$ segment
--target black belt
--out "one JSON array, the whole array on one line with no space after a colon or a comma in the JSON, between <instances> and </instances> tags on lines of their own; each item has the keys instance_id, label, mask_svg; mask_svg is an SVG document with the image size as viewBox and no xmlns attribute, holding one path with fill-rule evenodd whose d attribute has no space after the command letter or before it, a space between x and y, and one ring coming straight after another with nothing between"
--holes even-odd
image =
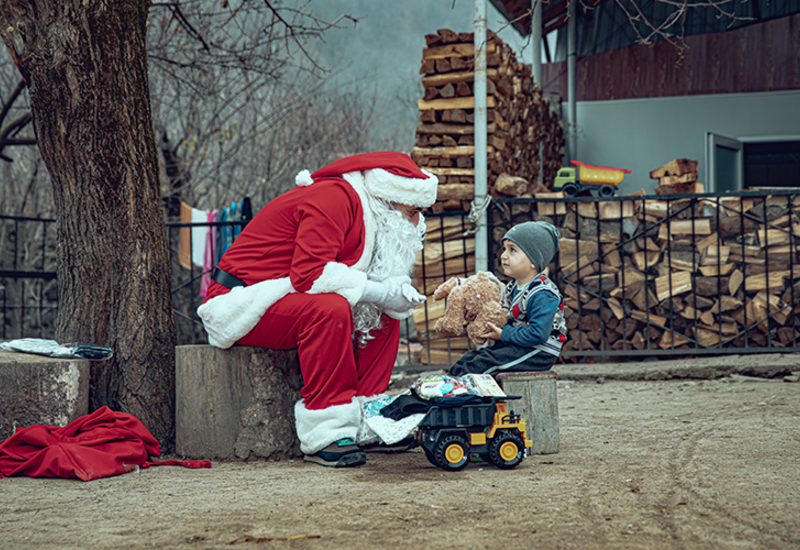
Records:
<instances>
[{"instance_id":1,"label":"black belt","mask_svg":"<svg viewBox=\"0 0 800 550\"><path fill-rule=\"evenodd\" d=\"M247 284L239 278L228 273L216 266L211 278L218 283L230 289L241 286L247 286Z\"/></svg>"}]
</instances>

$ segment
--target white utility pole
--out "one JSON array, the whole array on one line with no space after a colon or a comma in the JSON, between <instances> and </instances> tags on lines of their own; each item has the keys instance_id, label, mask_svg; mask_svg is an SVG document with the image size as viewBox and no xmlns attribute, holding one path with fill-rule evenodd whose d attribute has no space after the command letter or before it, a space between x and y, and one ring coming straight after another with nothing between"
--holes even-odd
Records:
<instances>
[{"instance_id":1,"label":"white utility pole","mask_svg":"<svg viewBox=\"0 0 800 550\"><path fill-rule=\"evenodd\" d=\"M543 6L541 0L531 0L532 17L531 20L531 40L532 62L532 73L534 84L538 83L542 87L542 65L541 61L542 53L542 16Z\"/></svg>"},{"instance_id":2,"label":"white utility pole","mask_svg":"<svg viewBox=\"0 0 800 550\"><path fill-rule=\"evenodd\" d=\"M478 206L482 205L487 195L487 71L486 51L487 47L487 19L486 0L474 0L474 57L475 61L474 74L474 146L475 150L474 159L474 186L475 190L474 205ZM488 271L488 232L486 215L492 215L487 208L487 214L480 216L477 221L477 228L475 246L475 272Z\"/></svg>"},{"instance_id":3,"label":"white utility pole","mask_svg":"<svg viewBox=\"0 0 800 550\"><path fill-rule=\"evenodd\" d=\"M541 50L542 44L542 13L543 9L542 0L531 0L532 15L531 20L532 73L533 80L533 84L539 84L543 90L542 73L542 64L541 60L542 54ZM542 156L543 144L540 138L539 143L539 169L538 180L543 183Z\"/></svg>"},{"instance_id":4,"label":"white utility pole","mask_svg":"<svg viewBox=\"0 0 800 550\"><path fill-rule=\"evenodd\" d=\"M569 157L572 161L578 158L576 107L577 100L576 83L577 40L576 17L576 0L571 0L569 4L567 47L568 57L568 97L569 113L568 117Z\"/></svg>"}]
</instances>

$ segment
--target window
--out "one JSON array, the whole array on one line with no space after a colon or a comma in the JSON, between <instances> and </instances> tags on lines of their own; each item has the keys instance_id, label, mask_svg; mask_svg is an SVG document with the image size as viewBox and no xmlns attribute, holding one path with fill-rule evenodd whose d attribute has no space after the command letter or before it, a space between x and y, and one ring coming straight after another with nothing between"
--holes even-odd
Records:
<instances>
[{"instance_id":1,"label":"window","mask_svg":"<svg viewBox=\"0 0 800 550\"><path fill-rule=\"evenodd\" d=\"M784 141L780 142L743 142L744 188L763 187L800 187L800 141Z\"/></svg>"}]
</instances>

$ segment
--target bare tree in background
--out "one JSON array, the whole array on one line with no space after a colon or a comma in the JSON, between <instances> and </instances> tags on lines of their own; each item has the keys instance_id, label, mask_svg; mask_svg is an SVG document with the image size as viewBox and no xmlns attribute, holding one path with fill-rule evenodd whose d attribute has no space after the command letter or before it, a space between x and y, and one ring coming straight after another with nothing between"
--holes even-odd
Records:
<instances>
[{"instance_id":1,"label":"bare tree in background","mask_svg":"<svg viewBox=\"0 0 800 550\"><path fill-rule=\"evenodd\" d=\"M174 362L175 328L172 314L168 252L159 185L158 155L151 117L145 36L153 14L160 11L181 24L173 34L189 36L190 42L171 44L172 58L153 52L153 63L199 97L213 97L217 113L190 112L198 121L182 136L179 125L163 127L182 143L194 143L198 158L208 157L206 142L237 131L235 115L247 106L239 97L257 101L275 100L277 93L257 93L258 86L249 84L263 78L278 80L291 60L307 54L305 39L317 37L328 27L299 10L265 2L222 2L196 1L150 2L146 0L6 0L0 4L0 33L28 89L35 138L51 178L58 230L57 265L59 294L58 339L106 344L115 350L113 359L91 365L91 408L104 405L133 413L142 420L169 453L174 443ZM191 51L190 45L202 53L197 66L177 54Z\"/></svg>"},{"instance_id":2,"label":"bare tree in background","mask_svg":"<svg viewBox=\"0 0 800 550\"><path fill-rule=\"evenodd\" d=\"M302 146L308 135L344 129L342 118L363 123L363 116L352 117L351 107L346 115L329 108L330 103L342 107L339 96L325 91L325 70L315 62L314 42L335 25L354 24L356 20L344 14L332 22L323 22L311 14L310 3L292 5L267 2L220 2L184 0L154 4L150 12L148 33L154 120L165 176L162 187L168 219L178 216L180 199L204 208L217 208L247 195L264 195L263 186L284 174L292 158L308 162L309 148ZM331 139L316 140L314 149L320 157L331 157ZM292 140L290 127L297 127L306 137ZM300 126L302 119L309 123L308 109L314 110L313 125ZM335 152L354 152L338 143Z\"/></svg>"},{"instance_id":3,"label":"bare tree in background","mask_svg":"<svg viewBox=\"0 0 800 550\"><path fill-rule=\"evenodd\" d=\"M105 405L137 415L168 452L174 444L174 360L175 328L172 313L165 228L159 193L157 159L150 115L145 42L146 0L119 0L112 4L99 0L7 0L0 5L0 35L28 88L36 140L51 177L58 233L57 264L59 303L56 338L107 345L115 351L112 360L92 363L90 397L92 409Z\"/></svg>"},{"instance_id":4,"label":"bare tree in background","mask_svg":"<svg viewBox=\"0 0 800 550\"><path fill-rule=\"evenodd\" d=\"M181 199L204 208L216 208L249 194L262 204L290 186L296 166L315 168L340 155L360 152L383 145L368 139L376 99L358 88L345 93L328 85L328 72L314 60L322 37L331 27L355 26L356 20L346 14L329 23L311 15L311 2L222 2L215 0L176 0L167 2L153 2L147 13L147 38L152 114L161 175L161 190L168 219L177 219ZM22 96L16 105L20 115L25 115L27 103ZM30 130L25 138L28 143L36 143ZM313 146L307 144L312 133L317 139ZM43 169L36 181L48 176ZM1 90L10 86L3 80Z\"/></svg>"}]
</instances>

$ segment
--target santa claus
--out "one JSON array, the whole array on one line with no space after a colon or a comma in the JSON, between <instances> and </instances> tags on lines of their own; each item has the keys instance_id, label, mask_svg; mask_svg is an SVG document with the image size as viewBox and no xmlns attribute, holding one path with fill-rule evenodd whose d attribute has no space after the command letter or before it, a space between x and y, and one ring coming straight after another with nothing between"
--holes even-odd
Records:
<instances>
[{"instance_id":1,"label":"santa claus","mask_svg":"<svg viewBox=\"0 0 800 550\"><path fill-rule=\"evenodd\" d=\"M410 276L425 228L420 210L435 203L438 180L433 174L419 168L408 155L394 152L377 152L343 158L311 174L304 170L295 178L298 186L270 202L254 217L219 262L205 302L198 309L212 345L226 349L235 343L274 349L297 349L304 384L295 407L297 433L307 461L335 467L361 465L367 460L361 445L372 435L362 420L363 401L386 391L398 350L400 322L426 299L411 286Z\"/></svg>"}]
</instances>

